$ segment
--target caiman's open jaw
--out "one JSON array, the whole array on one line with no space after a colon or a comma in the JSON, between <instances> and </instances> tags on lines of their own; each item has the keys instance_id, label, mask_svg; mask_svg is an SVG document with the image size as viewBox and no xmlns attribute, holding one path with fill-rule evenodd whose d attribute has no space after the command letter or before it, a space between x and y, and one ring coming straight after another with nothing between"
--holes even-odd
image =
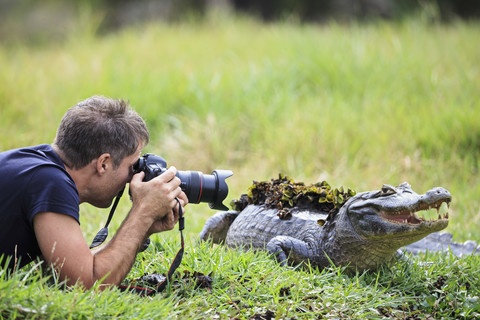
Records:
<instances>
[{"instance_id":1,"label":"caiman's open jaw","mask_svg":"<svg viewBox=\"0 0 480 320\"><path fill-rule=\"evenodd\" d=\"M416 208L408 209L402 209L404 210L390 212L386 211L380 211L379 215L383 218L393 223L414 225L418 225L424 222L428 221L432 221L447 220L448 222L449 217L448 208L449 210L450 199L442 199L430 204L425 203L419 204ZM436 215L432 215L430 211L426 218L425 213L429 210L436 210Z\"/></svg>"},{"instance_id":2,"label":"caiman's open jaw","mask_svg":"<svg viewBox=\"0 0 480 320\"><path fill-rule=\"evenodd\" d=\"M362 193L353 197L344 206L350 221L358 234L366 238L375 239L382 238L391 239L408 239L403 245L416 241L430 233L442 230L448 226L448 210L452 197L446 189L440 187L434 188L421 195L414 192L408 183L403 183L396 187L384 185L381 190ZM426 210L433 210L433 215Z\"/></svg>"}]
</instances>

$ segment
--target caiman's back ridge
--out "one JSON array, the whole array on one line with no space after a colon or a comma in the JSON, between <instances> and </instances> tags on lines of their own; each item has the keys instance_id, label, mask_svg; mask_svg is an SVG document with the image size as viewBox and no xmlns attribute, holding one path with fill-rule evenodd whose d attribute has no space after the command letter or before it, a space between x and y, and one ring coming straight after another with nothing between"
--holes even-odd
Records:
<instances>
[{"instance_id":1,"label":"caiman's back ridge","mask_svg":"<svg viewBox=\"0 0 480 320\"><path fill-rule=\"evenodd\" d=\"M276 255L277 260L281 263L299 264L308 261L311 265L322 268L333 264L360 270L372 269L391 260L396 254L398 249L421 239L431 233L442 230L448 226L448 207L452 198L449 192L443 188L434 188L421 195L414 192L408 183L403 183L396 187L385 185L380 190L360 193L353 196L336 211L325 212L317 208L307 209L291 208L286 218L279 214L279 210L265 205L249 205L241 211L220 212L212 216L206 223L200 235L200 239L205 240L209 238L215 243L224 243L230 247L250 248L264 250ZM431 220L423 218L421 211L435 209L439 215Z\"/></svg>"}]
</instances>

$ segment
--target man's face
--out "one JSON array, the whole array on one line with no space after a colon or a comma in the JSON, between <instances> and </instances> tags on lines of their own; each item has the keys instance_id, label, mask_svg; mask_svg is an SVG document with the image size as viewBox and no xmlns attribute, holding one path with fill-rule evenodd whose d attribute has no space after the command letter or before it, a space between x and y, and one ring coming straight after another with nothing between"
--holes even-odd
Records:
<instances>
[{"instance_id":1,"label":"man's face","mask_svg":"<svg viewBox=\"0 0 480 320\"><path fill-rule=\"evenodd\" d=\"M133 177L133 165L138 161L144 144L140 144L135 153L123 159L118 167L115 168L111 165L105 174L101 178L98 186L98 190L89 202L96 207L106 208L110 206L115 197ZM110 157L110 163L113 164L113 163Z\"/></svg>"}]
</instances>

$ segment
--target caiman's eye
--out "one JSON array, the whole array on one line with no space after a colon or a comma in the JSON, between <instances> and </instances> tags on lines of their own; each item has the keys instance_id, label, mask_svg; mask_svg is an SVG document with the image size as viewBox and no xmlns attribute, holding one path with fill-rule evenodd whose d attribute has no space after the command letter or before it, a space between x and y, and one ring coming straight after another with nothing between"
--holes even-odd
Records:
<instances>
[{"instance_id":1,"label":"caiman's eye","mask_svg":"<svg viewBox=\"0 0 480 320\"><path fill-rule=\"evenodd\" d=\"M401 188L407 189L411 189L411 186L406 182L401 183L398 187Z\"/></svg>"},{"instance_id":2,"label":"caiman's eye","mask_svg":"<svg viewBox=\"0 0 480 320\"><path fill-rule=\"evenodd\" d=\"M412 194L413 192L410 185L406 182L405 182L401 184L397 187L397 188L402 190L403 192Z\"/></svg>"},{"instance_id":3,"label":"caiman's eye","mask_svg":"<svg viewBox=\"0 0 480 320\"><path fill-rule=\"evenodd\" d=\"M382 194L387 195L396 193L396 188L390 185L387 185L385 184L383 185L381 190Z\"/></svg>"}]
</instances>

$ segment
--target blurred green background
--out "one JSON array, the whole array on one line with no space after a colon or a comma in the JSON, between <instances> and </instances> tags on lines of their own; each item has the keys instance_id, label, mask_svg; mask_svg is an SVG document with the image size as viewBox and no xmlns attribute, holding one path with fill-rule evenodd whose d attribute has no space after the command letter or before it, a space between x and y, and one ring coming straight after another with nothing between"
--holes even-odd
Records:
<instances>
[{"instance_id":1,"label":"blurred green background","mask_svg":"<svg viewBox=\"0 0 480 320\"><path fill-rule=\"evenodd\" d=\"M282 173L309 184L325 179L334 187L343 185L359 192L378 189L385 183L395 185L408 181L419 194L435 186L443 186L453 194L448 231L454 233L456 240L480 240L480 189L479 185L480 127L480 28L477 1L262 1L258 2L238 1L18 1L0 0L0 150L51 142L63 113L79 101L96 94L125 99L145 118L151 132L151 142L143 151L159 154L180 170L196 170L209 173L214 169L231 169L235 175L228 179L230 192L227 203L245 193L253 180L268 180ZM105 220L108 212L82 204L82 227L89 240ZM205 204L188 206L187 230L194 236L213 212ZM128 197L124 197L114 222L118 225L128 210Z\"/></svg>"}]
</instances>

